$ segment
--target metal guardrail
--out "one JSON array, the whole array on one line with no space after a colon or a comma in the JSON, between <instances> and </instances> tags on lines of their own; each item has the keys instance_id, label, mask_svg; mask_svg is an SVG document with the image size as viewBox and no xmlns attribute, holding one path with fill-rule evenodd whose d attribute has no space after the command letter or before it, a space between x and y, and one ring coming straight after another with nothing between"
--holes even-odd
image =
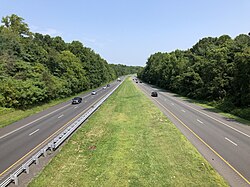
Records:
<instances>
[{"instance_id":1,"label":"metal guardrail","mask_svg":"<svg viewBox=\"0 0 250 187\"><path fill-rule=\"evenodd\" d=\"M85 113L75 121L61 133L46 145L41 149L22 165L5 179L0 185L0 187L4 187L8 186L11 182L14 182L16 186L17 184L18 186L18 177L21 173L25 172L29 175L29 168L31 164L36 163L34 164L39 164L39 157L43 155L45 157L47 156L47 152L48 150L53 151L59 147L78 127L102 104L121 84L123 81L115 87L112 91L103 98L96 104L93 106Z\"/></svg>"}]
</instances>

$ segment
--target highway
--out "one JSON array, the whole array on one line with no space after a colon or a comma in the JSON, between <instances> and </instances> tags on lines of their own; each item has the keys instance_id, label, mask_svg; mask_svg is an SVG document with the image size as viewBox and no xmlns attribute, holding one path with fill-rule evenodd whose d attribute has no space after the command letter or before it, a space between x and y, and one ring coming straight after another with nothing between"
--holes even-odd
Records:
<instances>
[{"instance_id":1,"label":"highway","mask_svg":"<svg viewBox=\"0 0 250 187\"><path fill-rule=\"evenodd\" d=\"M82 103L78 104L71 104L71 100L60 104L43 111L12 124L1 129L0 130L0 182L4 177L8 175L25 161L29 159L34 153L40 149L49 142L57 135L70 125L73 121L83 114L91 107L105 96L115 88L120 82L114 82L110 84L110 86L105 89L101 88L96 89L96 95L92 95L91 92L81 95L82 99Z\"/></svg>"},{"instance_id":2,"label":"highway","mask_svg":"<svg viewBox=\"0 0 250 187\"><path fill-rule=\"evenodd\" d=\"M147 95L176 126L189 140L197 149L211 164L228 182L232 186L250 186L250 126L241 124L190 102L186 99L179 97L174 94L145 83L133 83L136 85ZM158 97L150 97L152 91L158 91Z\"/></svg>"}]
</instances>

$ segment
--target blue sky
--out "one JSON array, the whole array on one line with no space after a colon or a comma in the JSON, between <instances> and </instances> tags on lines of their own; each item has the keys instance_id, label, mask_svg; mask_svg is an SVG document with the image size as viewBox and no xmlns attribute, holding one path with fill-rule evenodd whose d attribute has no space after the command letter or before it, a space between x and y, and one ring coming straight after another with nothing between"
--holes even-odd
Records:
<instances>
[{"instance_id":1,"label":"blue sky","mask_svg":"<svg viewBox=\"0 0 250 187\"><path fill-rule=\"evenodd\" d=\"M0 17L15 14L23 18L28 25L32 32L37 32L54 36L61 36L67 43L76 40L81 41L84 45L91 48L102 56L109 63L144 66L149 56L156 52L170 52L176 49L185 50L192 47L199 39L209 36L215 37L227 34L233 38L240 34L250 32L250 0L146 0L59 0L43 0L39 1L31 0L0 0Z\"/></svg>"}]
</instances>

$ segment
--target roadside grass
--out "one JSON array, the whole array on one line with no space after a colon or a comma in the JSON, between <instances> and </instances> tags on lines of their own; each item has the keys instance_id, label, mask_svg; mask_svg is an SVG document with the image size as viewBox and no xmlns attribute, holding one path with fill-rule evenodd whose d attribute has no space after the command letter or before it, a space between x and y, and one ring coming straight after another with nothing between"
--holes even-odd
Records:
<instances>
[{"instance_id":1,"label":"roadside grass","mask_svg":"<svg viewBox=\"0 0 250 187\"><path fill-rule=\"evenodd\" d=\"M19 109L9 108L0 107L0 129L15 122L20 120L29 116L40 112L51 107L61 103L64 102L71 100L74 96L70 96L70 97L59 99L51 101L48 103L37 106L32 107L28 109L23 110ZM76 95L80 95L85 93L89 91L89 90L78 94Z\"/></svg>"},{"instance_id":2,"label":"roadside grass","mask_svg":"<svg viewBox=\"0 0 250 187\"><path fill-rule=\"evenodd\" d=\"M42 111L50 107L60 103L67 100L68 99L63 99L61 100L53 101L47 104L46 104L39 106L33 107L29 109L23 110L19 109L9 108L0 107L0 129L6 126L22 119L31 115Z\"/></svg>"},{"instance_id":3,"label":"roadside grass","mask_svg":"<svg viewBox=\"0 0 250 187\"><path fill-rule=\"evenodd\" d=\"M223 111L222 106L218 106L221 105L215 102L212 102L196 100L184 97L181 97L188 101L192 103L194 103L203 107L209 110L210 111L218 113L225 117L229 120L234 120L246 125L250 125L250 120L248 120L249 116L248 115L250 110L250 108L246 109L239 109L241 108L235 109L230 111L230 113L224 112ZM248 117L244 118L246 119L239 117L241 116L248 116ZM241 114L239 115L234 115L236 114Z\"/></svg>"},{"instance_id":4,"label":"roadside grass","mask_svg":"<svg viewBox=\"0 0 250 187\"><path fill-rule=\"evenodd\" d=\"M229 120L233 120L241 123L245 125L250 125L250 108L235 108L231 110L227 110L229 109L221 103L214 101L209 101L192 99L178 94L176 93L174 93L175 97L178 97L191 103L193 103L201 106L208 110L213 112L218 113L223 116ZM226 110L227 112L224 111ZM241 117L242 116L244 117Z\"/></svg>"},{"instance_id":5,"label":"roadside grass","mask_svg":"<svg viewBox=\"0 0 250 187\"><path fill-rule=\"evenodd\" d=\"M249 115L250 108L248 109L235 109L233 110L229 113L224 112L220 109L218 108L216 103L211 102L207 102L201 103L203 102L194 101L194 103L199 105L203 107L208 109L209 110L220 114L227 118L229 119L227 120L234 120L246 125L250 125L250 121L247 119L242 118L237 115L234 114L237 114L242 113L242 116L247 116L246 114L248 113Z\"/></svg>"},{"instance_id":6,"label":"roadside grass","mask_svg":"<svg viewBox=\"0 0 250 187\"><path fill-rule=\"evenodd\" d=\"M96 186L177 186L229 186L224 180L198 152L179 130L168 120L152 102L127 79L118 89L98 110L68 141L59 152L44 169L29 185L30 187L43 186L79 186L83 187Z\"/></svg>"}]
</instances>

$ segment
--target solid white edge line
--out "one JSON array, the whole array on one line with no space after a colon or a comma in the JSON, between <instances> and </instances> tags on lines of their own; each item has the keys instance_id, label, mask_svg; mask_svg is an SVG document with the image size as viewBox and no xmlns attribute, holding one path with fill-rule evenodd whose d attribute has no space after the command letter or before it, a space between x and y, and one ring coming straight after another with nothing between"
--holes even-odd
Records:
<instances>
[{"instance_id":1,"label":"solid white edge line","mask_svg":"<svg viewBox=\"0 0 250 187\"><path fill-rule=\"evenodd\" d=\"M184 123L177 117L168 109L155 99L154 99L156 102L164 108L174 117L185 127L197 138L208 148L216 155L237 174L248 184L250 184L250 182L236 169L227 161L217 152L209 145L198 135ZM142 90L144 90L144 93L147 94L145 91L148 91L146 90L142 88Z\"/></svg>"},{"instance_id":2,"label":"solid white edge line","mask_svg":"<svg viewBox=\"0 0 250 187\"><path fill-rule=\"evenodd\" d=\"M26 154L21 158L18 160L8 168L4 171L1 174L0 172L0 177L5 173L15 166L15 165L21 161L26 157L40 146L45 142L54 135L71 122L75 119L81 115L88 110L86 109L85 109L76 116L69 121L60 128L55 132L44 140L44 141L39 144L34 148ZM94 101L94 105L95 104L99 102L105 97L109 94L110 94L110 92L105 95L100 97L102 99L97 99L97 101ZM115 86L116 87L111 90L111 91L115 91L113 90L117 88L124 82L122 80L122 82ZM90 109L90 107L87 108Z\"/></svg>"},{"instance_id":3,"label":"solid white edge line","mask_svg":"<svg viewBox=\"0 0 250 187\"><path fill-rule=\"evenodd\" d=\"M229 139L230 138L225 137L225 139L231 143L236 146L238 146L236 143Z\"/></svg>"},{"instance_id":4,"label":"solid white edge line","mask_svg":"<svg viewBox=\"0 0 250 187\"><path fill-rule=\"evenodd\" d=\"M68 104L56 110L41 117L31 122L30 122L27 124L12 131L0 137L0 139L1 139L13 133L26 127L31 124L44 118L62 109L72 104Z\"/></svg>"},{"instance_id":5,"label":"solid white edge line","mask_svg":"<svg viewBox=\"0 0 250 187\"><path fill-rule=\"evenodd\" d=\"M50 115L51 114L52 114L72 104L68 104L60 108L58 108L58 109L53 111L53 112L47 114L35 120L30 122L25 125L14 130L0 137L0 139L1 139L9 135L13 134L13 133L18 131L37 121L39 121L39 120L44 118ZM90 95L87 95L85 96L81 98L85 98L89 96Z\"/></svg>"},{"instance_id":6,"label":"solid white edge line","mask_svg":"<svg viewBox=\"0 0 250 187\"><path fill-rule=\"evenodd\" d=\"M187 111L184 110L180 110L185 113Z\"/></svg>"},{"instance_id":7,"label":"solid white edge line","mask_svg":"<svg viewBox=\"0 0 250 187\"><path fill-rule=\"evenodd\" d=\"M228 126L227 127L232 129L233 130L234 130L239 133L241 133L241 134L246 136L250 138L250 135L247 134L233 127L232 127L229 125L213 117L209 116L209 115L194 108L190 106L183 102L181 103L188 107L206 116L224 125L224 126ZM178 100L171 98L177 102L181 102L179 101Z\"/></svg>"},{"instance_id":8,"label":"solid white edge line","mask_svg":"<svg viewBox=\"0 0 250 187\"><path fill-rule=\"evenodd\" d=\"M30 136L34 134L40 130L38 129L33 132L28 135Z\"/></svg>"}]
</instances>

